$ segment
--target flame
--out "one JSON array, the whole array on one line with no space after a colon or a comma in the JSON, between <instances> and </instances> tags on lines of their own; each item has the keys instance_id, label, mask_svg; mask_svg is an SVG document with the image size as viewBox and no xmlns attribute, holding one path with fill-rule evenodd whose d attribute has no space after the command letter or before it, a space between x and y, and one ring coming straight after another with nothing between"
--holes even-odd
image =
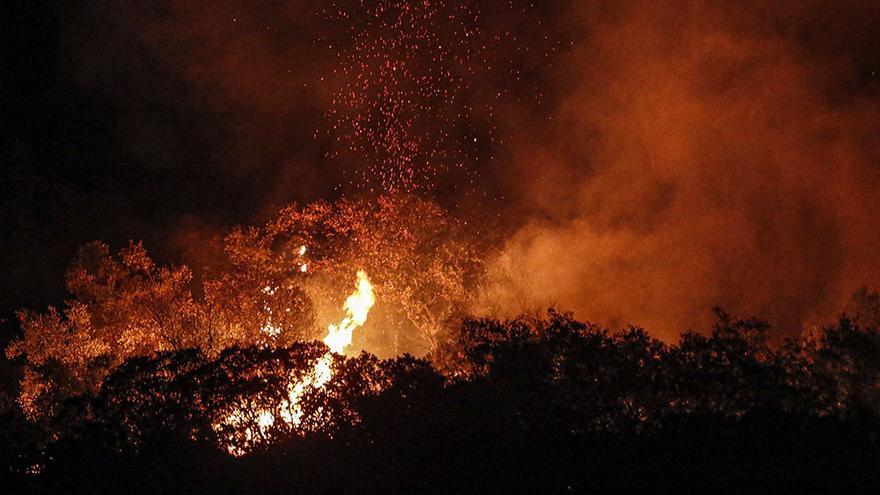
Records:
<instances>
[{"instance_id":1,"label":"flame","mask_svg":"<svg viewBox=\"0 0 880 495\"><path fill-rule=\"evenodd\" d=\"M287 407L282 407L282 418L287 423L296 426L301 425L303 413L299 400L308 388L322 388L332 379L332 353L343 354L345 348L350 345L354 330L366 322L370 310L375 303L375 297L372 286L366 273L362 270L357 272L357 286L355 292L348 296L343 307L347 314L338 324L329 324L327 336L322 340L331 350L316 361L310 374L294 384L288 384L289 397Z\"/></svg>"},{"instance_id":2,"label":"flame","mask_svg":"<svg viewBox=\"0 0 880 495\"><path fill-rule=\"evenodd\" d=\"M288 397L281 401L279 417L287 426L298 427L302 424L304 413L301 402L303 396L309 389L322 389L333 377L332 362L333 354L342 354L351 343L354 330L362 326L367 320L369 312L375 303L373 287L366 273L362 270L357 272L357 288L346 300L343 307L347 315L337 324L328 324L327 335L322 341L331 349L315 362L310 373L298 380L293 380L287 385ZM276 418L272 411L265 409L254 411L248 409L246 402L242 402L239 406L229 413L219 422L214 424L215 432L225 427L229 427L238 432L237 438L227 442L226 448L229 453L237 456L242 455L257 442L265 437L269 429L275 425ZM249 426L247 419L256 415L256 426ZM303 246L300 253L304 253Z\"/></svg>"},{"instance_id":3,"label":"flame","mask_svg":"<svg viewBox=\"0 0 880 495\"><path fill-rule=\"evenodd\" d=\"M353 331L365 323L370 310L375 303L373 287L364 271L357 271L357 290L347 298L344 304L344 309L347 313L346 317L337 325L332 324L328 325L328 335L322 340L334 353L342 354L345 348L351 343Z\"/></svg>"}]
</instances>

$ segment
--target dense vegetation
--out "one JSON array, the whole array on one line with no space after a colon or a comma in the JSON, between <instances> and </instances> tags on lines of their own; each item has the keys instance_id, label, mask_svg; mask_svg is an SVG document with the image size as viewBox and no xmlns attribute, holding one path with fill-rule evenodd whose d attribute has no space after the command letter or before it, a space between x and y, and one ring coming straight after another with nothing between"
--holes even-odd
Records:
<instances>
[{"instance_id":1,"label":"dense vegetation","mask_svg":"<svg viewBox=\"0 0 880 495\"><path fill-rule=\"evenodd\" d=\"M57 405L66 398L99 391L105 378L125 361L139 357L153 357L158 353L197 349L210 359L234 347L282 348L325 335L327 323L335 322L358 269L367 271L381 303L370 315L370 327L355 335L355 345L390 357L406 352L422 355L437 349L445 324L461 316L482 267L477 245L463 224L433 202L411 196L398 195L370 200L347 200L286 207L261 227L237 227L221 240L215 261L197 268L203 274L197 278L188 266L165 266L154 263L141 243L133 243L113 255L107 245L97 242L83 246L65 275L70 296L61 309L18 312L21 336L5 348L8 358L24 358L24 374L17 402L31 420L54 415Z\"/></svg>"},{"instance_id":2,"label":"dense vegetation","mask_svg":"<svg viewBox=\"0 0 880 495\"><path fill-rule=\"evenodd\" d=\"M466 320L428 360L406 356L384 361L368 354L336 360L334 381L323 391L305 399L318 424L315 432L270 432L267 441L244 457L229 456L220 446L222 433L212 427L211 418L227 404L250 396L269 400L281 393L278 378L324 352L322 344L297 344L284 348L233 348L213 358L193 349L131 359L108 376L99 392L66 400L51 421L29 422L10 411L3 419L5 481L32 491L93 493L113 489L148 492L264 493L368 491L447 492L519 491L568 492L702 488L841 490L879 481L875 467L880 451L880 330L863 318L842 318L837 325L782 346L768 346L762 322L732 318L720 311L709 335L686 333L676 345L665 345L638 328L614 334L551 310L544 319Z\"/></svg>"},{"instance_id":3,"label":"dense vegetation","mask_svg":"<svg viewBox=\"0 0 880 495\"><path fill-rule=\"evenodd\" d=\"M379 492L562 492L711 489L840 491L879 482L880 426L880 295L860 290L837 323L784 342L768 339L768 326L755 319L737 319L717 309L713 327L683 334L677 344L664 343L638 327L615 333L552 310L540 316L502 320L465 317L479 288L488 241L430 201L404 196L287 207L263 226L233 229L219 244L218 257L195 277L187 266L158 266L137 242L114 254L101 242L84 246L66 274L70 297L60 309L22 312L3 321L5 358L0 361L0 487L29 493L170 492L202 493ZM357 269L368 272L379 302L355 337L355 347L377 351L348 357L332 354L317 340L335 320ZM319 358L333 371L320 386L304 385L292 400L291 388L315 372Z\"/></svg>"}]
</instances>

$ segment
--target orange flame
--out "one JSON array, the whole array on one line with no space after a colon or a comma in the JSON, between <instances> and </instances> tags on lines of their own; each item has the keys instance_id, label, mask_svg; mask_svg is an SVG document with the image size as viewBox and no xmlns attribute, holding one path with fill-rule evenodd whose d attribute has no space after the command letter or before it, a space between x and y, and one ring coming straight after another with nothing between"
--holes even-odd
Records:
<instances>
[{"instance_id":1,"label":"orange flame","mask_svg":"<svg viewBox=\"0 0 880 495\"><path fill-rule=\"evenodd\" d=\"M344 304L344 308L347 313L346 317L337 325L333 324L328 325L328 334L323 340L333 353L342 354L344 350L351 342L354 329L363 325L366 321L370 310L375 303L373 287L364 271L358 271L357 275L358 281L356 291L347 298Z\"/></svg>"},{"instance_id":2,"label":"orange flame","mask_svg":"<svg viewBox=\"0 0 880 495\"><path fill-rule=\"evenodd\" d=\"M376 302L372 284L364 271L357 271L357 289L346 300L343 307L347 315L337 324L329 324L327 335L322 341L331 349L315 362L310 373L299 380L291 380L287 387L288 397L281 401L279 418L288 426L297 427L301 425L304 413L301 403L301 399L307 390L323 388L332 378L332 354L342 354L351 343L354 330L361 326L366 322L370 310ZM218 431L224 426L240 431L239 439L228 442L226 446L228 452L233 455L242 455L257 442L257 438L265 438L268 431L275 423L276 418L272 411L264 409L253 411L248 410L246 402L242 404L213 426ZM256 432L254 426L248 426L248 418L256 416Z\"/></svg>"}]
</instances>

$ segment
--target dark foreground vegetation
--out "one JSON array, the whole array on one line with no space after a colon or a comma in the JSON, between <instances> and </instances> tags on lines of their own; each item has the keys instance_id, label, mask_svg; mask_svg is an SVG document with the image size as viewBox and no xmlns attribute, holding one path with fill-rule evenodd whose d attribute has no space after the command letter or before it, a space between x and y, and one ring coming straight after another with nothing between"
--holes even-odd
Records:
<instances>
[{"instance_id":1,"label":"dark foreground vegetation","mask_svg":"<svg viewBox=\"0 0 880 495\"><path fill-rule=\"evenodd\" d=\"M335 376L325 390L304 397L305 420L301 431L270 430L248 454L234 458L223 449L224 432L213 425L219 411L244 398L271 403L284 395L283 379L326 351L321 344L297 344L281 349L231 349L210 360L197 351L181 351L129 360L106 379L99 392L67 400L51 418L29 422L13 409L2 417L4 493L175 493L416 492L420 493L685 491L704 490L843 492L879 486L880 480L880 334L875 326L844 318L834 326L782 346L768 346L763 323L734 319L719 311L711 335L685 334L677 345L665 345L637 328L615 335L552 311L545 320L466 321L428 361L409 357L382 361L368 354L334 361Z\"/></svg>"}]
</instances>

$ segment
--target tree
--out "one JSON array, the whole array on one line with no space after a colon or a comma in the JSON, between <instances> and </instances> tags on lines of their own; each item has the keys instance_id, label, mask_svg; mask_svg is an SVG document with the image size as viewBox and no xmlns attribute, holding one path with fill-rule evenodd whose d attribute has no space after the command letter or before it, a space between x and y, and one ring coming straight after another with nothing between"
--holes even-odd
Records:
<instances>
[{"instance_id":1,"label":"tree","mask_svg":"<svg viewBox=\"0 0 880 495\"><path fill-rule=\"evenodd\" d=\"M333 203L317 202L300 209L294 205L281 210L278 216L261 228L237 229L226 239L231 259L244 267L258 265L269 274L281 274L295 269L309 274L302 285L313 301L320 302L316 308L321 320L334 321L353 273L361 269L367 272L375 287L380 304L371 318L377 331L359 333L361 342L387 354L396 355L402 352L425 354L436 349L447 324L463 314L469 302L470 293L482 272L482 259L474 236L465 223L450 217L447 212L431 201L407 195L395 195L369 199L344 199ZM255 272L250 268L243 268L245 272Z\"/></svg>"},{"instance_id":2,"label":"tree","mask_svg":"<svg viewBox=\"0 0 880 495\"><path fill-rule=\"evenodd\" d=\"M820 334L810 336L801 347L801 358L808 363L812 381L820 399L816 406L826 406L819 411L844 417L851 416L867 416L880 417L880 330L875 324L868 326L861 326L844 315L836 325L826 327Z\"/></svg>"},{"instance_id":3,"label":"tree","mask_svg":"<svg viewBox=\"0 0 880 495\"><path fill-rule=\"evenodd\" d=\"M236 346L285 346L311 332L303 329L313 322L309 301L300 288L287 281L283 284L273 283L273 274L255 270L253 260L245 271L235 264L216 278L204 281L204 298L193 297L191 271L186 267L157 266L140 243L131 243L116 256L111 256L105 244L94 242L83 247L67 273L67 286L72 297L61 311L51 306L45 313L22 311L18 315L24 337L8 345L6 352L10 359L22 356L27 359L18 402L31 419L52 415L60 401L80 394L97 392L106 376L129 359L184 349L198 349L209 356L216 356L224 349Z\"/></svg>"},{"instance_id":4,"label":"tree","mask_svg":"<svg viewBox=\"0 0 880 495\"><path fill-rule=\"evenodd\" d=\"M147 255L142 245L133 243L121 251L118 257L111 257L107 245L96 242L83 246L67 274L67 287L73 297L60 312L52 306L46 313L23 311L18 314L24 337L12 343L6 351L9 358L25 355L27 360L19 403L28 416L34 418L52 414L54 407L62 398L97 390L107 373L129 358L178 348L199 346L206 338L200 331L201 312L189 289L191 274L186 267L158 267Z\"/></svg>"},{"instance_id":5,"label":"tree","mask_svg":"<svg viewBox=\"0 0 880 495\"><path fill-rule=\"evenodd\" d=\"M185 349L197 349L211 360L232 347L285 348L297 342L323 338L326 328L315 325L317 315L324 324L336 321L355 272L366 269L375 287L381 306L371 317L376 331L356 333L360 346L371 346L394 356L406 350L423 355L436 349L445 326L463 313L482 267L474 237L462 222L452 219L442 208L427 200L404 195L341 201L335 203L317 202L302 208L291 205L262 227L236 227L224 239L225 260L209 268L198 292L188 266L157 266L140 243L132 242L114 257L105 244L94 242L83 247L66 275L71 298L60 311L51 307L44 313L23 311L18 315L24 336L7 347L7 356L27 358L18 402L31 419L51 415L62 400L81 394L97 392L109 373L129 359Z\"/></svg>"}]
</instances>

